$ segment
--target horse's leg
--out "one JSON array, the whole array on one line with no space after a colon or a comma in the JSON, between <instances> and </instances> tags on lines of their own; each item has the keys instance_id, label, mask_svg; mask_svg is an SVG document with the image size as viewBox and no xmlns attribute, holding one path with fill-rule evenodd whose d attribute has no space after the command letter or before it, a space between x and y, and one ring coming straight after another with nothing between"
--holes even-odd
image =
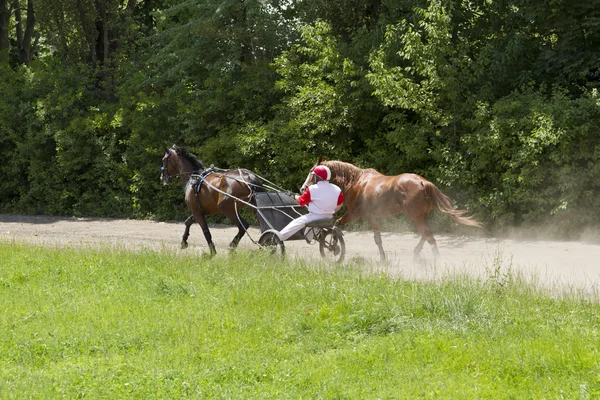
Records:
<instances>
[{"instance_id":1,"label":"horse's leg","mask_svg":"<svg viewBox=\"0 0 600 400\"><path fill-rule=\"evenodd\" d=\"M385 253L382 244L381 233L378 229L377 231L374 231L374 238L375 242L377 245L379 250L381 261L385 261L386 259Z\"/></svg>"},{"instance_id":2,"label":"horse's leg","mask_svg":"<svg viewBox=\"0 0 600 400\"><path fill-rule=\"evenodd\" d=\"M248 229L249 225L241 216L236 210L236 206L235 202L231 199L228 198L221 201L218 205L224 215L233 222L235 223L238 228L238 232L233 239L229 245L231 249L235 249L238 245L240 241L245 234L247 229Z\"/></svg>"},{"instance_id":3,"label":"horse's leg","mask_svg":"<svg viewBox=\"0 0 600 400\"><path fill-rule=\"evenodd\" d=\"M426 241L430 244L435 258L441 257L439 251L437 247L437 243L429 226L428 221L428 215L421 215L417 216L407 216L412 220L416 227L418 232L421 234L421 238L414 250L414 255L418 257L422 248L425 241Z\"/></svg>"},{"instance_id":4,"label":"horse's leg","mask_svg":"<svg viewBox=\"0 0 600 400\"><path fill-rule=\"evenodd\" d=\"M417 245L414 249L414 255L418 257L422 249L425 242L425 239L422 235L419 242Z\"/></svg>"},{"instance_id":5,"label":"horse's leg","mask_svg":"<svg viewBox=\"0 0 600 400\"><path fill-rule=\"evenodd\" d=\"M378 248L380 256L381 261L386 261L386 256L382 244L380 223L379 221L369 220L369 222L371 229L374 233L374 240ZM360 220L360 212L355 212L356 208L352 208L348 205L346 212L338 219L338 224L345 224L350 222Z\"/></svg>"},{"instance_id":6,"label":"horse's leg","mask_svg":"<svg viewBox=\"0 0 600 400\"><path fill-rule=\"evenodd\" d=\"M240 215L238 220L236 215L234 222L237 221L236 223L238 228L238 232L230 244L231 249L235 249L238 245L241 239L244 235L248 229L249 225Z\"/></svg>"},{"instance_id":7,"label":"horse's leg","mask_svg":"<svg viewBox=\"0 0 600 400\"><path fill-rule=\"evenodd\" d=\"M184 249L188 247L188 243L187 240L189 236L190 232L190 228L193 223L195 222L194 217L195 216L191 215L184 221L185 227L184 233L183 235L181 245L181 249Z\"/></svg>"},{"instance_id":8,"label":"horse's leg","mask_svg":"<svg viewBox=\"0 0 600 400\"><path fill-rule=\"evenodd\" d=\"M381 230L379 221L369 221L370 223L371 228L374 233L374 240L376 244L378 247L381 261L385 261L386 260L386 256L383 248L381 236Z\"/></svg>"},{"instance_id":9,"label":"horse's leg","mask_svg":"<svg viewBox=\"0 0 600 400\"><path fill-rule=\"evenodd\" d=\"M433 233L428 223L429 215L432 209L428 202L425 191L420 191L420 192L406 200L404 206L404 214L414 223L417 230L421 236L420 241L414 249L414 258L420 258L420 253L426 240L431 246L434 257L438 258L440 255Z\"/></svg>"},{"instance_id":10,"label":"horse's leg","mask_svg":"<svg viewBox=\"0 0 600 400\"><path fill-rule=\"evenodd\" d=\"M216 254L216 249L214 244L212 240L212 236L209 229L205 218L203 213L198 210L194 210L193 215L195 221L201 226L210 251L211 256Z\"/></svg>"}]
</instances>

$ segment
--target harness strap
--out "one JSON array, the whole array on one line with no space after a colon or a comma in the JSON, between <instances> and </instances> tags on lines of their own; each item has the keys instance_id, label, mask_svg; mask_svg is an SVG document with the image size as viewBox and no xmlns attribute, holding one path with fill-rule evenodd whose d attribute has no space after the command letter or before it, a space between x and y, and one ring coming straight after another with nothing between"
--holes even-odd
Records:
<instances>
[{"instance_id":1,"label":"harness strap","mask_svg":"<svg viewBox=\"0 0 600 400\"><path fill-rule=\"evenodd\" d=\"M214 169L212 167L203 171L198 175L194 175L190 177L190 182L192 179L195 180L194 185L194 190L197 195L200 192L202 184L205 180L208 175L212 173Z\"/></svg>"},{"instance_id":2,"label":"harness strap","mask_svg":"<svg viewBox=\"0 0 600 400\"><path fill-rule=\"evenodd\" d=\"M203 208L198 195L201 189L202 184L210 173L212 173L213 167L203 170L200 174L196 174L192 173L189 179L184 188L184 194L187 193L187 188L191 185L194 190L195 194L195 198L197 203L200 210L203 211Z\"/></svg>"}]
</instances>

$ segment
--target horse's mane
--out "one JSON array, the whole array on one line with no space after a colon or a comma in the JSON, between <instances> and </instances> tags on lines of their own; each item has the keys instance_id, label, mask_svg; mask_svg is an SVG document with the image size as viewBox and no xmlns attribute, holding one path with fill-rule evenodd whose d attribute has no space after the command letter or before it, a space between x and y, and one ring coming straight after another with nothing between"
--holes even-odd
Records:
<instances>
[{"instance_id":1,"label":"horse's mane","mask_svg":"<svg viewBox=\"0 0 600 400\"><path fill-rule=\"evenodd\" d=\"M349 163L340 161L332 160L334 161L324 161L321 163L327 166L331 170L332 176L332 180L337 184L344 186L352 184L356 182L365 170L364 170Z\"/></svg>"},{"instance_id":2,"label":"horse's mane","mask_svg":"<svg viewBox=\"0 0 600 400\"><path fill-rule=\"evenodd\" d=\"M200 171L205 169L205 167L202 161L200 160L194 155L184 148L179 146L173 146L173 150L180 156L185 159L192 164L194 171Z\"/></svg>"}]
</instances>

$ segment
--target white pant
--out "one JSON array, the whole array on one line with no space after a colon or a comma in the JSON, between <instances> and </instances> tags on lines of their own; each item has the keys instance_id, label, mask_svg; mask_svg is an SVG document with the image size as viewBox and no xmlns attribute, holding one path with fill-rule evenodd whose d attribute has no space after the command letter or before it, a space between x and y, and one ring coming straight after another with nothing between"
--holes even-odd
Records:
<instances>
[{"instance_id":1,"label":"white pant","mask_svg":"<svg viewBox=\"0 0 600 400\"><path fill-rule=\"evenodd\" d=\"M308 213L297 218L293 220L280 232L284 240L287 240L297 232L303 228L309 223L319 220L327 219L331 219L333 216L333 214L316 214Z\"/></svg>"}]
</instances>

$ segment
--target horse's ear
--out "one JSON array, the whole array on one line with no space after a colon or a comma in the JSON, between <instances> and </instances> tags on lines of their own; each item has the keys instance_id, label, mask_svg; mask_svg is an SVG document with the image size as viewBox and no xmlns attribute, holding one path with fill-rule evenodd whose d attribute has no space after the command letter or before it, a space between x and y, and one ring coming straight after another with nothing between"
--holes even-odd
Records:
<instances>
[{"instance_id":1,"label":"horse's ear","mask_svg":"<svg viewBox=\"0 0 600 400\"><path fill-rule=\"evenodd\" d=\"M321 155L319 155L317 163L317 165L319 165L324 161L325 161L324 157Z\"/></svg>"}]
</instances>

